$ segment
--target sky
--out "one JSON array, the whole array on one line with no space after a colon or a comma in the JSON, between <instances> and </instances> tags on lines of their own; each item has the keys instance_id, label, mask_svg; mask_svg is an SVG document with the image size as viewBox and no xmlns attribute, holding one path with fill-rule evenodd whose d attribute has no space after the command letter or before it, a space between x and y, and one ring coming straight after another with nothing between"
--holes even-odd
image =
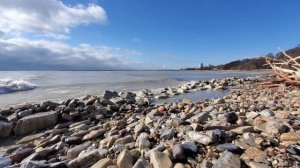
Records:
<instances>
[{"instance_id":1,"label":"sky","mask_svg":"<svg viewBox=\"0 0 300 168\"><path fill-rule=\"evenodd\" d=\"M216 65L236 60L261 56L270 53L278 53L278 46L284 50L299 45L300 37L300 0L253 0L249 1L231 0L102 0L0 0L0 70L111 70L134 69L175 69L190 67L197 67L200 63Z\"/></svg>"}]
</instances>

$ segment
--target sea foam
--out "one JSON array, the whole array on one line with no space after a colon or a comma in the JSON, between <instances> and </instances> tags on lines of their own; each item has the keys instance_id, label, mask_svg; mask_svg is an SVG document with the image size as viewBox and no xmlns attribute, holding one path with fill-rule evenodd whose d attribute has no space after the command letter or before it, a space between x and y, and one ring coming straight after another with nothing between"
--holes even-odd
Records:
<instances>
[{"instance_id":1,"label":"sea foam","mask_svg":"<svg viewBox=\"0 0 300 168\"><path fill-rule=\"evenodd\" d=\"M25 91L34 89L38 86L27 81L20 79L16 80L8 79L0 79L0 94L5 94L20 91Z\"/></svg>"}]
</instances>

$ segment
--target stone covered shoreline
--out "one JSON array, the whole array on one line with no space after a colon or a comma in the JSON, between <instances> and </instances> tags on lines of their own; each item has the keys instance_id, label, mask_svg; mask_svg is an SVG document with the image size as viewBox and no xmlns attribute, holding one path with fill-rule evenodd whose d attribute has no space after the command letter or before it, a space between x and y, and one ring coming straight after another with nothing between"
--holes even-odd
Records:
<instances>
[{"instance_id":1,"label":"stone covered shoreline","mask_svg":"<svg viewBox=\"0 0 300 168\"><path fill-rule=\"evenodd\" d=\"M108 167L131 168L187 168L191 167L208 168L220 168L249 167L253 168L276 167L300 167L300 153L300 92L299 88L281 85L275 88L250 87L256 83L270 77L258 78L230 78L189 83L171 88L165 88L154 91L144 90L134 93L105 91L102 96L88 96L78 99L70 99L60 103L48 101L38 104L32 104L22 105L0 110L0 167L45 168L81 167L104 168ZM194 102L188 99L172 103L156 105L151 103L154 99L162 99L193 91L210 89L223 90L230 88L231 91L226 97ZM240 88L242 84L251 85L245 89Z\"/></svg>"}]
</instances>

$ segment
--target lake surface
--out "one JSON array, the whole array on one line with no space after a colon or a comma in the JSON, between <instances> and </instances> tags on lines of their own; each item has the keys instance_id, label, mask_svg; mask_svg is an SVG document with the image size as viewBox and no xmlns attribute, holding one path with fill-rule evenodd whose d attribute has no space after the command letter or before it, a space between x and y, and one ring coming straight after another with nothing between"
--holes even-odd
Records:
<instances>
[{"instance_id":1,"label":"lake surface","mask_svg":"<svg viewBox=\"0 0 300 168\"><path fill-rule=\"evenodd\" d=\"M88 94L93 95L101 95L104 90L127 91L136 91L144 89L154 89L178 85L186 82L204 80L215 79L227 77L250 77L265 74L264 72L254 72L222 71L0 71L0 108L5 108L11 105L20 104L26 102L34 102L38 103L45 100L53 100L57 101L64 100L68 98L74 98L83 96ZM203 99L207 98L220 97L227 93L221 92L206 92L183 94L177 98L182 98Z\"/></svg>"}]
</instances>

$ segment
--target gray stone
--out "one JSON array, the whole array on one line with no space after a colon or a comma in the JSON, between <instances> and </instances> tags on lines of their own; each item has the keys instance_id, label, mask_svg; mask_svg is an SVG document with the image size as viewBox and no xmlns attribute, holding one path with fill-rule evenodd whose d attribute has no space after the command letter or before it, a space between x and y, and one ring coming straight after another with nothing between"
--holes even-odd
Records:
<instances>
[{"instance_id":1,"label":"gray stone","mask_svg":"<svg viewBox=\"0 0 300 168\"><path fill-rule=\"evenodd\" d=\"M132 168L151 168L151 166L149 162L145 159L144 158L140 158L134 165Z\"/></svg>"},{"instance_id":2,"label":"gray stone","mask_svg":"<svg viewBox=\"0 0 300 168\"><path fill-rule=\"evenodd\" d=\"M150 162L153 167L154 168L172 168L172 162L167 154L166 154L162 152L151 152L150 157Z\"/></svg>"},{"instance_id":3,"label":"gray stone","mask_svg":"<svg viewBox=\"0 0 300 168\"><path fill-rule=\"evenodd\" d=\"M208 120L209 116L209 112L203 112L201 113L196 115L189 119L191 122L198 123L202 124Z\"/></svg>"},{"instance_id":4,"label":"gray stone","mask_svg":"<svg viewBox=\"0 0 300 168\"><path fill-rule=\"evenodd\" d=\"M103 158L100 154L98 149L94 149L94 150L89 151L83 154L72 160L68 163L68 167L77 168L86 167L90 165L92 165L98 161L98 160Z\"/></svg>"},{"instance_id":5,"label":"gray stone","mask_svg":"<svg viewBox=\"0 0 300 168\"><path fill-rule=\"evenodd\" d=\"M114 91L114 92L106 90L105 92L104 90L103 97L105 99L110 99L114 97L118 97L119 96L117 92Z\"/></svg>"},{"instance_id":6,"label":"gray stone","mask_svg":"<svg viewBox=\"0 0 300 168\"><path fill-rule=\"evenodd\" d=\"M175 132L174 129L170 128L172 129L167 129L163 130L160 136L161 139L169 140L173 138L175 136Z\"/></svg>"},{"instance_id":7,"label":"gray stone","mask_svg":"<svg viewBox=\"0 0 300 168\"><path fill-rule=\"evenodd\" d=\"M239 157L230 152L226 151L221 154L223 155L219 157L219 158L213 166L212 168L240 168L241 166L241 162Z\"/></svg>"},{"instance_id":8,"label":"gray stone","mask_svg":"<svg viewBox=\"0 0 300 168\"><path fill-rule=\"evenodd\" d=\"M96 130L92 131L88 134L83 137L83 140L90 140L101 136L105 134L106 130L104 129L98 129L100 130Z\"/></svg>"},{"instance_id":9,"label":"gray stone","mask_svg":"<svg viewBox=\"0 0 300 168\"><path fill-rule=\"evenodd\" d=\"M185 154L189 155L193 155L194 154L197 152L198 148L195 143L196 142L190 141L186 141L188 142L185 142L181 145L183 149Z\"/></svg>"},{"instance_id":10,"label":"gray stone","mask_svg":"<svg viewBox=\"0 0 300 168\"><path fill-rule=\"evenodd\" d=\"M213 142L213 141L212 137L206 134L199 132L193 131L189 131L186 133L189 140L197 142L202 144L207 145Z\"/></svg>"},{"instance_id":11,"label":"gray stone","mask_svg":"<svg viewBox=\"0 0 300 168\"><path fill-rule=\"evenodd\" d=\"M87 142L86 142L82 144L69 149L67 152L67 155L69 159L73 159L77 157L81 151L82 151L88 148L88 146L89 146L93 143L89 141Z\"/></svg>"},{"instance_id":12,"label":"gray stone","mask_svg":"<svg viewBox=\"0 0 300 168\"><path fill-rule=\"evenodd\" d=\"M37 129L41 129L46 128L50 126L54 126L56 124L58 115L56 111L50 111L52 112L35 113L37 114L30 115L23 118L19 120L18 121L14 129L14 133L18 135L27 133Z\"/></svg>"},{"instance_id":13,"label":"gray stone","mask_svg":"<svg viewBox=\"0 0 300 168\"><path fill-rule=\"evenodd\" d=\"M130 153L127 149L124 149L118 156L117 160L117 164L119 168L132 168L133 166L133 159Z\"/></svg>"},{"instance_id":14,"label":"gray stone","mask_svg":"<svg viewBox=\"0 0 300 168\"><path fill-rule=\"evenodd\" d=\"M261 110L260 115L267 117L270 117L275 116L275 113L267 109L266 109L262 111Z\"/></svg>"},{"instance_id":15,"label":"gray stone","mask_svg":"<svg viewBox=\"0 0 300 168\"><path fill-rule=\"evenodd\" d=\"M70 145L79 144L82 142L82 138L73 136L69 137L68 137L64 140L65 142L66 143Z\"/></svg>"},{"instance_id":16,"label":"gray stone","mask_svg":"<svg viewBox=\"0 0 300 168\"><path fill-rule=\"evenodd\" d=\"M8 137L11 133L13 128L13 124L11 123L3 122L5 121L0 121L0 137Z\"/></svg>"},{"instance_id":17,"label":"gray stone","mask_svg":"<svg viewBox=\"0 0 300 168\"><path fill-rule=\"evenodd\" d=\"M185 159L185 156L184 151L181 144L177 144L173 146L172 149L173 158L176 159L181 160Z\"/></svg>"},{"instance_id":18,"label":"gray stone","mask_svg":"<svg viewBox=\"0 0 300 168\"><path fill-rule=\"evenodd\" d=\"M227 151L231 152L235 154L241 154L242 150L237 146L231 143L224 143L226 144L221 144L216 146L216 149L218 152L222 152Z\"/></svg>"},{"instance_id":19,"label":"gray stone","mask_svg":"<svg viewBox=\"0 0 300 168\"><path fill-rule=\"evenodd\" d=\"M12 160L9 158L4 157L0 157L0 167L4 167L3 168L11 165L12 164Z\"/></svg>"},{"instance_id":20,"label":"gray stone","mask_svg":"<svg viewBox=\"0 0 300 168\"><path fill-rule=\"evenodd\" d=\"M124 137L116 140L115 143L116 144L126 144L132 142L134 142L134 140L133 136L129 135L128 135Z\"/></svg>"},{"instance_id":21,"label":"gray stone","mask_svg":"<svg viewBox=\"0 0 300 168\"><path fill-rule=\"evenodd\" d=\"M22 148L19 148L12 153L10 157L11 158L13 163L19 163L25 158L34 152L35 151L31 148L26 148L20 147Z\"/></svg>"}]
</instances>

